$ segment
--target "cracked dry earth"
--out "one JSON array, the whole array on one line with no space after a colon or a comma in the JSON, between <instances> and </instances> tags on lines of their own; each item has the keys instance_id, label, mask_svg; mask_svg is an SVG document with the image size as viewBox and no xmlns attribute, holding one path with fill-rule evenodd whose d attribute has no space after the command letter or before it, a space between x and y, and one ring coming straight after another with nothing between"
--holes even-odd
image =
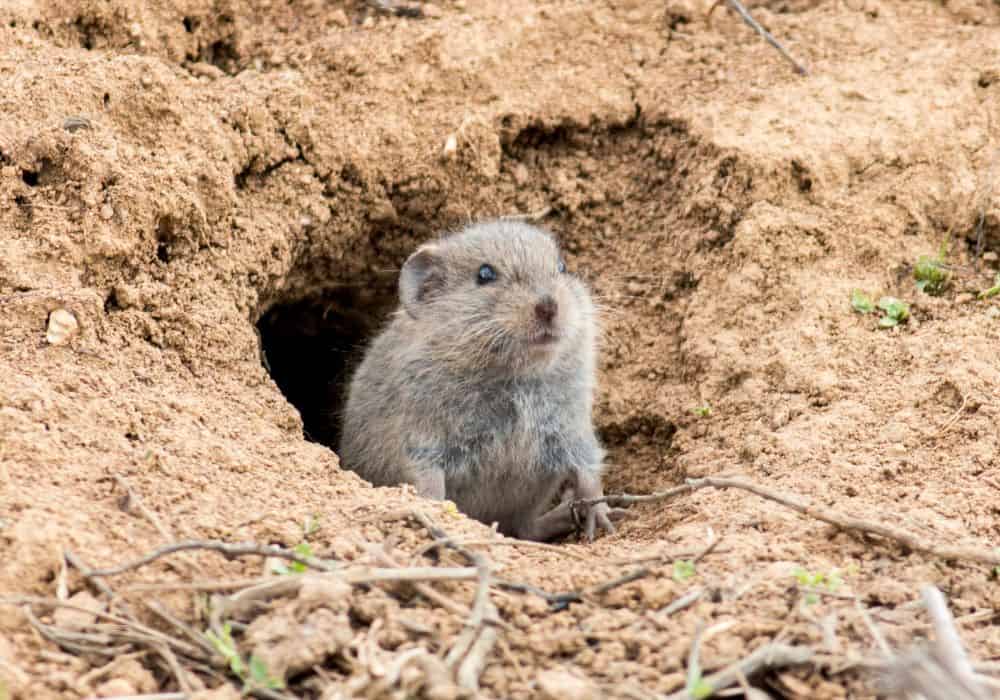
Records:
<instances>
[{"instance_id":1,"label":"cracked dry earth","mask_svg":"<svg viewBox=\"0 0 1000 700\"><path fill-rule=\"evenodd\" d=\"M649 493L701 476L732 472L833 509L906 528L933 542L995 548L1000 544L1000 298L977 296L994 283L1000 243L1000 5L966 0L760 0L749 8L811 71L800 77L732 13L707 1L441 1L414 17L375 12L366 3L313 0L11 0L0 12L0 698L69 698L183 691L201 698L235 698L240 684L220 666L175 672L150 648L82 653L44 638L38 629L94 627L93 613L31 605L41 627L30 626L22 597L62 598L88 609L106 605L107 595L65 562L66 551L93 568L121 564L171 540L208 539L294 546L306 539L317 556L352 564L463 565L455 553L421 554L430 536L409 514L419 510L494 564L497 577L552 592L584 590L645 567L646 576L560 607L524 591L494 589L490 597L503 623L478 680L481 697L658 697L684 689L695 631L705 673L728 666L774 640L813 651L809 663L756 674L749 681L775 698L876 698L876 678L857 662L876 655L873 629L902 649L929 633L918 590L929 582L945 592L968 651L978 663L1000 662L1000 582L989 566L914 553L884 540L843 532L744 492L711 490L634 508L615 536L548 549L496 544L489 529L403 489L373 489L337 465L331 417L350 357L393 302L394 272L416 244L473 218L538 213L607 307L596 421L609 453L608 492ZM271 601L233 627L240 652L265 659L293 697L456 697L473 694L440 669L466 618L401 584L329 585ZM149 605L161 604L193 631L209 627L208 594L182 585L259 577L262 560L194 550L103 580L142 622L166 633L172 629ZM909 322L887 330L850 307L854 289L907 301ZM939 297L917 291L911 265L946 242L952 277ZM475 581L427 584L464 609L473 604ZM833 595L810 596L801 590L802 572L841 580ZM430 655L389 683L385 671L416 648ZM713 534L721 542L691 570L676 563L702 551ZM663 609L697 588L703 595L672 615Z\"/></svg>"}]
</instances>

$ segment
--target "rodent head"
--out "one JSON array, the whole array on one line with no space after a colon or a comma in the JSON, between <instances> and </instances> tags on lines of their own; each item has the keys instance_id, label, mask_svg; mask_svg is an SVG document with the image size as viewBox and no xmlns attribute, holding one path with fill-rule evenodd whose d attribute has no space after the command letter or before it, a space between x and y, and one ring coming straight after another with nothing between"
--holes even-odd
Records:
<instances>
[{"instance_id":1,"label":"rodent head","mask_svg":"<svg viewBox=\"0 0 1000 700\"><path fill-rule=\"evenodd\" d=\"M435 358L460 366L505 371L518 375L543 371L564 360L589 359L595 342L596 312L585 284L567 271L555 240L546 231L520 222L494 221L472 225L457 233L420 247L404 264L399 279L400 300L406 313L426 330L436 351Z\"/></svg>"}]
</instances>

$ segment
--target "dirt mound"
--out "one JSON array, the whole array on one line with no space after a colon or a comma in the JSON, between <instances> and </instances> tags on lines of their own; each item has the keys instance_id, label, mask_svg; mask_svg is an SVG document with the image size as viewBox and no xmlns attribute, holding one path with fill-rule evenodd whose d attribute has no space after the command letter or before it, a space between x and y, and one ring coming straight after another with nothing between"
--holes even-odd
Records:
<instances>
[{"instance_id":1,"label":"dirt mound","mask_svg":"<svg viewBox=\"0 0 1000 700\"><path fill-rule=\"evenodd\" d=\"M0 8L0 552L0 697L65 698L220 687L220 670L171 675L163 656L55 646L44 634L74 621L40 603L31 626L22 596L106 596L79 569L124 563L170 540L205 539L297 546L351 565L426 564L430 533L408 514L419 510L492 561L507 587L491 594L502 623L479 683L486 697L650 697L684 688L697 629L705 672L719 669L774 641L814 650L813 662L753 678L789 698L872 696L861 662L875 649L872 628L899 646L926 632L918 587L931 582L946 592L973 657L1000 661L998 572L985 565L948 561L826 526L744 492L703 490L684 498L638 506L614 537L552 549L497 544L488 529L400 489L373 489L337 465L333 414L354 353L394 302L395 271L414 246L438 232L481 217L527 213L556 233L607 309L597 424L610 453L606 489L637 494L666 489L690 478L732 471L830 508L907 528L934 542L995 548L1000 540L1000 296L978 296L994 284L1000 244L1000 8L994 2L754 2L747 5L811 70L801 78L733 14L704 2L441 2L382 12L387 3L208 0L18 0ZM388 694L385 670L407 653L431 652L393 681L397 690L442 673L439 698L460 692L442 666L474 602L475 581L430 584L459 607L431 603L411 587L302 588L232 622L242 650L256 649L301 697ZM147 608L156 599L192 629L210 626L204 592L177 586L258 577L261 561L193 550L106 580L146 625L175 630ZM850 306L853 290L907 301L910 318L890 329ZM916 290L913 264L944 249L948 281L939 296ZM585 592L576 601L546 601L532 590ZM468 568L469 562L438 547L436 565ZM46 336L61 309L72 315L66 335ZM689 569L713 535L719 546ZM136 591L139 582L169 585L171 590ZM303 640L308 624L325 646Z\"/></svg>"}]
</instances>

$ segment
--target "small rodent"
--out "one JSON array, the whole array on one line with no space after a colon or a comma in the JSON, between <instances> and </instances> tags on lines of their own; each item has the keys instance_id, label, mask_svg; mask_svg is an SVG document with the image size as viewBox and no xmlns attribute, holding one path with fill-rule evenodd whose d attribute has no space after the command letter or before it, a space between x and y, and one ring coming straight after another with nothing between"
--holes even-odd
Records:
<instances>
[{"instance_id":1,"label":"small rodent","mask_svg":"<svg viewBox=\"0 0 1000 700\"><path fill-rule=\"evenodd\" d=\"M518 221L501 220L478 223L420 247L403 264L398 283L400 306L369 347L349 386L340 445L342 464L376 485L413 484L421 496L452 500L464 514L488 524L496 522L503 534L531 540L549 540L574 531L573 500L603 497L601 475L604 453L594 433L592 415L598 323L595 306L585 285L567 270L554 237L539 228ZM596 526L613 533L611 515L619 515L602 502L587 509L584 532L592 540Z\"/></svg>"}]
</instances>

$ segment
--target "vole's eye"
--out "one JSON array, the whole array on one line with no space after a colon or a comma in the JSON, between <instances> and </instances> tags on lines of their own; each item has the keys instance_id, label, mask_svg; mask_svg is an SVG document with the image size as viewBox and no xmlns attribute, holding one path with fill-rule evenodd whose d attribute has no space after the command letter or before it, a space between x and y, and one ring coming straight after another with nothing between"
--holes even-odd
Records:
<instances>
[{"instance_id":1,"label":"vole's eye","mask_svg":"<svg viewBox=\"0 0 1000 700\"><path fill-rule=\"evenodd\" d=\"M477 275L477 283L481 285L487 284L496 281L498 275L495 269L490 264L484 264L480 266Z\"/></svg>"},{"instance_id":2,"label":"vole's eye","mask_svg":"<svg viewBox=\"0 0 1000 700\"><path fill-rule=\"evenodd\" d=\"M558 273L562 274L567 272L567 268L564 260L560 257L558 261L557 267Z\"/></svg>"}]
</instances>

